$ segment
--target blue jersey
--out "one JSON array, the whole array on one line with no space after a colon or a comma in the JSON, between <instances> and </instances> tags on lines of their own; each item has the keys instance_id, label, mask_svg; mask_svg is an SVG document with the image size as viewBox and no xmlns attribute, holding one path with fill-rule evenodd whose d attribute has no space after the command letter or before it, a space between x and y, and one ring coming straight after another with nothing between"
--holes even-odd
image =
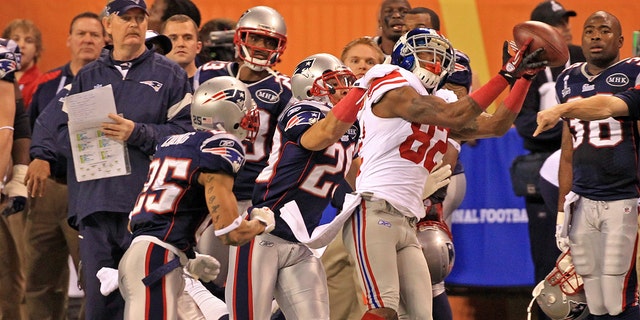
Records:
<instances>
[{"instance_id":1,"label":"blue jersey","mask_svg":"<svg viewBox=\"0 0 640 320\"><path fill-rule=\"evenodd\" d=\"M303 101L289 108L278 121L273 143L273 150L269 158L269 165L261 172L256 181L253 197L253 207L269 207L274 211L276 218L276 227L272 234L289 241L298 242L285 222L280 216L280 209L287 203L295 200L304 220L309 234L317 227L323 212L329 203L336 189L343 180L356 154L357 143L360 131L356 122L337 142L323 150L317 151L310 151L301 146L300 139L305 131L309 129L313 124L325 117L328 107L320 102L310 101Z\"/></svg>"},{"instance_id":2,"label":"blue jersey","mask_svg":"<svg viewBox=\"0 0 640 320\"><path fill-rule=\"evenodd\" d=\"M271 144L278 117L284 110L296 101L291 92L290 77L271 70L269 76L256 82L245 83L250 91L260 115L260 125L257 136L253 144L243 140L246 152L246 165L241 169L235 182L233 191L238 200L247 200L251 199L256 178L265 166L272 148ZM239 67L238 63L234 62L211 61L201 66L194 77L194 91L201 84L210 79L221 76L229 76L236 77Z\"/></svg>"},{"instance_id":3,"label":"blue jersey","mask_svg":"<svg viewBox=\"0 0 640 320\"><path fill-rule=\"evenodd\" d=\"M593 200L610 201L638 197L638 148L639 138L637 124L631 117L618 117L592 121L584 121L572 118L564 119L568 124L572 136L573 148L573 180L572 191ZM589 75L586 70L586 63L578 63L571 66L561 73L556 82L556 92L561 103L597 95L610 95L624 91L640 83L640 58L630 58L618 62L595 76Z\"/></svg>"},{"instance_id":4,"label":"blue jersey","mask_svg":"<svg viewBox=\"0 0 640 320\"><path fill-rule=\"evenodd\" d=\"M0 80L2 80L13 83L15 78L15 71L19 70L20 66L20 62L21 58L20 51L18 44L14 40L0 38Z\"/></svg>"},{"instance_id":5,"label":"blue jersey","mask_svg":"<svg viewBox=\"0 0 640 320\"><path fill-rule=\"evenodd\" d=\"M629 109L629 114L632 118L636 120L640 120L640 85L638 85L632 89L616 94L616 96L624 101L627 105Z\"/></svg>"},{"instance_id":6,"label":"blue jersey","mask_svg":"<svg viewBox=\"0 0 640 320\"><path fill-rule=\"evenodd\" d=\"M458 50L455 50L455 67L453 72L446 79L444 82L462 86L466 88L468 92L471 92L472 78L472 71L470 65L470 58L464 53Z\"/></svg>"},{"instance_id":7,"label":"blue jersey","mask_svg":"<svg viewBox=\"0 0 640 320\"><path fill-rule=\"evenodd\" d=\"M161 142L150 166L147 180L137 199L135 206L131 213L130 225L133 236L146 235L153 236L185 252L190 258L194 257L195 234L200 225L206 221L209 213L203 187L198 181L199 173L224 173L235 177L245 160L242 144L232 134L208 131L198 131L168 137Z\"/></svg>"}]
</instances>

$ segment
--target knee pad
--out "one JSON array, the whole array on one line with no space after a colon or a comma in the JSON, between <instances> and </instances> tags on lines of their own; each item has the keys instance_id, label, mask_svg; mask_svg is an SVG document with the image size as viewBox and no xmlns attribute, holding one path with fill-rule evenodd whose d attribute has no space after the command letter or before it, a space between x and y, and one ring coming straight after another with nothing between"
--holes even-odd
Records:
<instances>
[{"instance_id":1,"label":"knee pad","mask_svg":"<svg viewBox=\"0 0 640 320\"><path fill-rule=\"evenodd\" d=\"M596 251L601 252L598 248L601 244L595 244L596 240L591 238L589 235L581 234L570 235L571 247L571 255L573 259L573 263L578 274L585 276L591 275L596 271L597 265L597 261L601 261L602 257L596 257Z\"/></svg>"}]
</instances>

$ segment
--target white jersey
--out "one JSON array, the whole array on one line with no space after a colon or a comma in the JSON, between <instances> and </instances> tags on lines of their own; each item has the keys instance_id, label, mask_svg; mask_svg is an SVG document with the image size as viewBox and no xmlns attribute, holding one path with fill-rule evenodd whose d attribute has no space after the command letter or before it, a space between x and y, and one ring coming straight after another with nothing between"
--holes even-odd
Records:
<instances>
[{"instance_id":1,"label":"white jersey","mask_svg":"<svg viewBox=\"0 0 640 320\"><path fill-rule=\"evenodd\" d=\"M401 118L381 118L373 114L372 107L377 102L389 91L404 86L411 86L421 95L429 94L419 80L410 72L396 66L382 65L376 65L368 72L380 72L379 68L397 68L381 77L373 80L366 95L364 106L359 115L359 119L361 127L361 142L360 155L362 159L362 164L356 182L356 189L357 193L372 192L375 198L384 199L406 216L421 218L425 215L422 199L423 187L430 170L442 159L447 147L448 130L446 128L409 122Z\"/></svg>"}]
</instances>

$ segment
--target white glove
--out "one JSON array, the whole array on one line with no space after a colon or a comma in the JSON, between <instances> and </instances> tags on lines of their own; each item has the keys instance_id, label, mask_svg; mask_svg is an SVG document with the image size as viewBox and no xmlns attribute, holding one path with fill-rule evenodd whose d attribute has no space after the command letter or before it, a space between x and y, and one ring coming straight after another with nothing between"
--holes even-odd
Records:
<instances>
[{"instance_id":1,"label":"white glove","mask_svg":"<svg viewBox=\"0 0 640 320\"><path fill-rule=\"evenodd\" d=\"M100 291L103 296L107 296L118 288L118 270L113 268L103 267L96 274L97 278L99 279L101 283L100 287Z\"/></svg>"},{"instance_id":2,"label":"white glove","mask_svg":"<svg viewBox=\"0 0 640 320\"><path fill-rule=\"evenodd\" d=\"M441 160L431 171L425 182L422 199L426 199L434 193L439 189L446 186L450 183L450 177L452 173L450 164L444 165Z\"/></svg>"},{"instance_id":3,"label":"white glove","mask_svg":"<svg viewBox=\"0 0 640 320\"><path fill-rule=\"evenodd\" d=\"M5 185L4 192L7 196L12 197L27 197L28 195L27 187L24 183L28 167L27 165L19 164L13 166L12 175L12 179Z\"/></svg>"},{"instance_id":4,"label":"white glove","mask_svg":"<svg viewBox=\"0 0 640 320\"><path fill-rule=\"evenodd\" d=\"M273 211L267 207L263 207L261 208L253 208L250 215L250 220L258 220L266 226L262 234L267 234L274 230L275 226L275 219Z\"/></svg>"},{"instance_id":5,"label":"white glove","mask_svg":"<svg viewBox=\"0 0 640 320\"><path fill-rule=\"evenodd\" d=\"M369 85L374 79L382 77L394 71L399 69L399 67L395 65L385 64L379 64L369 69L365 75L354 83L354 87L360 87L358 88L368 89Z\"/></svg>"},{"instance_id":6,"label":"white glove","mask_svg":"<svg viewBox=\"0 0 640 320\"><path fill-rule=\"evenodd\" d=\"M220 263L216 259L211 256L203 254L196 253L196 257L189 260L183 270L194 279L199 279L205 282L209 282L216 279L220 272Z\"/></svg>"},{"instance_id":7,"label":"white glove","mask_svg":"<svg viewBox=\"0 0 640 320\"><path fill-rule=\"evenodd\" d=\"M556 242L558 249L562 252L566 252L569 248L569 240L568 236L562 236L563 227L564 223L564 219L565 213L563 212L558 212L558 213L555 236L556 238Z\"/></svg>"}]
</instances>

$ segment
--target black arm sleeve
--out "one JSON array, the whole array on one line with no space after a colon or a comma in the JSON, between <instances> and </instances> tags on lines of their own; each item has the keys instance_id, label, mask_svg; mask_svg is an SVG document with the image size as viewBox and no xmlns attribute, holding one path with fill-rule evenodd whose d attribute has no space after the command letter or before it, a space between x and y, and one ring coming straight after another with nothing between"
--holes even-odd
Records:
<instances>
[{"instance_id":1,"label":"black arm sleeve","mask_svg":"<svg viewBox=\"0 0 640 320\"><path fill-rule=\"evenodd\" d=\"M18 98L16 101L16 109L14 121L14 140L25 138L31 139L31 130L29 120L29 116L25 110L24 103L22 98Z\"/></svg>"}]
</instances>

